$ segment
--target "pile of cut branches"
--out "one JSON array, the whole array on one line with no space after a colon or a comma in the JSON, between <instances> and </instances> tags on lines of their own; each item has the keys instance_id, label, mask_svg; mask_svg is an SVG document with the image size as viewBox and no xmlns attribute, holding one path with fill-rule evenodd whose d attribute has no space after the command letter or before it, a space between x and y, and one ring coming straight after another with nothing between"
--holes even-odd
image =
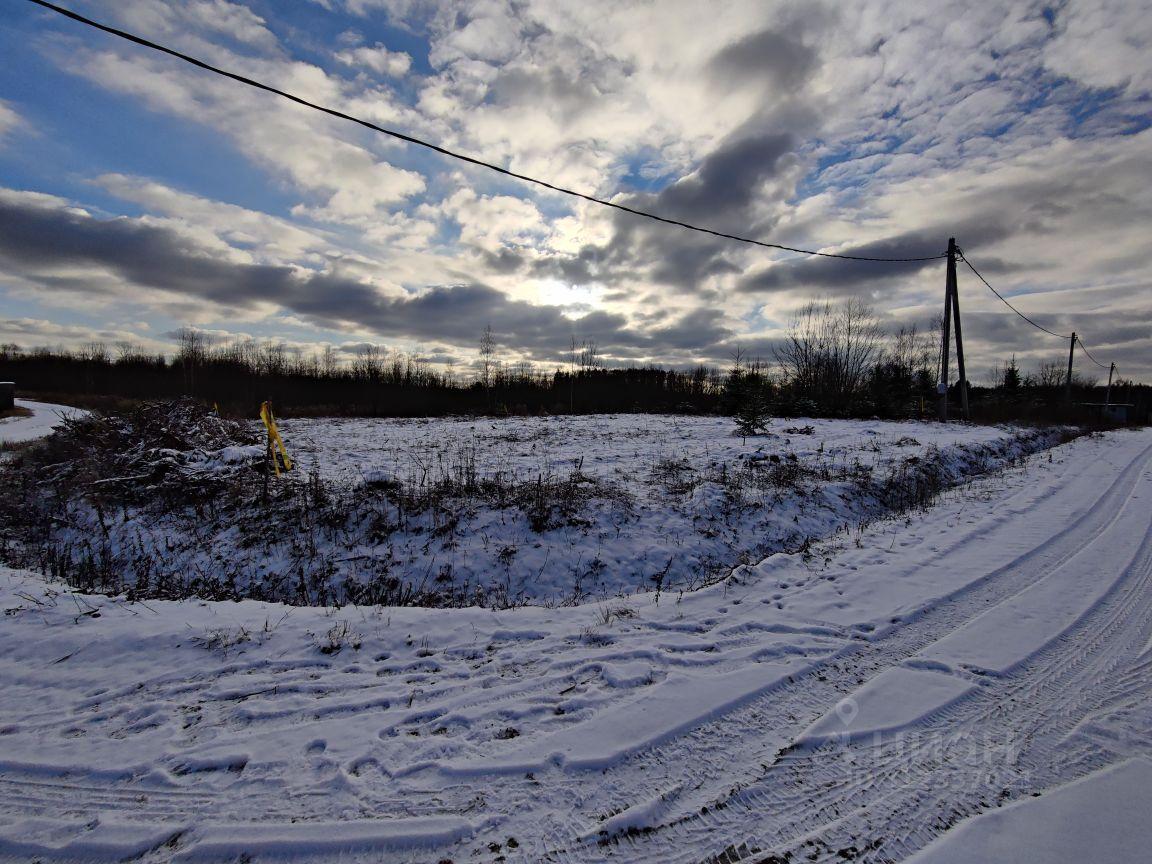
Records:
<instances>
[{"instance_id":1,"label":"pile of cut branches","mask_svg":"<svg viewBox=\"0 0 1152 864\"><path fill-rule=\"evenodd\" d=\"M62 426L39 446L24 450L7 469L7 473L28 477L34 475L39 485L70 495L113 496L125 503L147 503L160 493L178 488L185 497L245 473L262 471L264 450L257 435L233 421L223 419L192 398L168 402L147 402L121 414L96 413L65 419Z\"/></svg>"}]
</instances>

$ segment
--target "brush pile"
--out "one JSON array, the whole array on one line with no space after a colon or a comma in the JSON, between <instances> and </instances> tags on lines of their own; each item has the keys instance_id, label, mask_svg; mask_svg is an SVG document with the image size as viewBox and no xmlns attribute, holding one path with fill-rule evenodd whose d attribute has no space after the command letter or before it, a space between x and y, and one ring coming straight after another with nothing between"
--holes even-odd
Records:
<instances>
[{"instance_id":1,"label":"brush pile","mask_svg":"<svg viewBox=\"0 0 1152 864\"><path fill-rule=\"evenodd\" d=\"M41 486L99 497L111 495L135 503L145 503L159 494L177 487L184 495L220 486L220 481L232 479L244 473L263 471L264 450L257 435L235 422L221 418L194 399L144 403L122 414L94 414L68 420L39 447L31 448L17 458L10 468L26 477L33 472Z\"/></svg>"}]
</instances>

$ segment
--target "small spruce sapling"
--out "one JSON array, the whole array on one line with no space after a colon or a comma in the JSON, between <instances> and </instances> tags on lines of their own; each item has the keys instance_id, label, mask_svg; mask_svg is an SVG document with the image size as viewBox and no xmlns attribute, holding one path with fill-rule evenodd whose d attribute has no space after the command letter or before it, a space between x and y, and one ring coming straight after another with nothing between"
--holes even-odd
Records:
<instances>
[{"instance_id":1,"label":"small spruce sapling","mask_svg":"<svg viewBox=\"0 0 1152 864\"><path fill-rule=\"evenodd\" d=\"M770 414L768 403L759 388L749 388L739 406L736 414L737 432L744 438L766 432Z\"/></svg>"}]
</instances>

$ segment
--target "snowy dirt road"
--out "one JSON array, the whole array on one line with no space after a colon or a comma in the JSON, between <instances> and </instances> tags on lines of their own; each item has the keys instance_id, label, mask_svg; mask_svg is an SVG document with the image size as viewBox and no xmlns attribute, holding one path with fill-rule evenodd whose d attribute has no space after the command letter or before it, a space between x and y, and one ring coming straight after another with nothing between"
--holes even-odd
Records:
<instances>
[{"instance_id":1,"label":"snowy dirt road","mask_svg":"<svg viewBox=\"0 0 1152 864\"><path fill-rule=\"evenodd\" d=\"M67 406L17 399L15 403L17 408L30 412L27 416L16 416L0 419L0 446L23 444L44 436L60 425L65 417L84 415L84 411Z\"/></svg>"},{"instance_id":2,"label":"snowy dirt road","mask_svg":"<svg viewBox=\"0 0 1152 864\"><path fill-rule=\"evenodd\" d=\"M774 555L722 584L687 595L644 595L572 608L507 610L295 609L263 603L130 602L68 594L25 572L0 572L0 859L83 861L476 861L900 861L920 851L966 819L1152 753L1152 432L1146 430L1082 439L946 494L930 512L880 524L809 555Z\"/></svg>"}]
</instances>

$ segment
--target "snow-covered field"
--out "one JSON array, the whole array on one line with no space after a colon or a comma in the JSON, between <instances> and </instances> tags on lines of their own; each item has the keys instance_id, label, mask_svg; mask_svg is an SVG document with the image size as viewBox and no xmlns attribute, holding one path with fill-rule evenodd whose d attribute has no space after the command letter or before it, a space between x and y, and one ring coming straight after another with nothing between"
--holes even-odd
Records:
<instances>
[{"instance_id":1,"label":"snow-covered field","mask_svg":"<svg viewBox=\"0 0 1152 864\"><path fill-rule=\"evenodd\" d=\"M530 490L539 482L560 487L555 496L579 498L581 506L541 527L521 508L495 503L493 494L451 500L448 513L428 512L394 522L401 527L376 545L349 538L350 554L378 558L412 584L434 577L476 587L482 596L497 591L511 602L567 602L653 590L676 591L698 587L770 552L793 549L881 514L888 506L867 491L867 484L935 458L952 481L1023 452L1014 429L936 424L823 420L773 421L770 434L743 439L735 435L729 418L656 415L608 415L542 418L383 420L346 419L294 420L282 423L283 435L302 470L347 483L398 482L407 488L459 488L491 481L505 488Z\"/></svg>"},{"instance_id":2,"label":"snow-covered field","mask_svg":"<svg viewBox=\"0 0 1152 864\"><path fill-rule=\"evenodd\" d=\"M567 607L506 609L295 608L268 603L129 602L67 592L28 572L0 572L0 860L537 862L898 861L924 849L925 861L1082 861L1087 844L1046 842L1042 859L1034 854L1045 826L1086 810L1080 832L1131 824L1091 813L1122 801L1129 814L1152 811L1143 759L1152 751L1152 431L1122 431L1075 441L945 494L933 509L882 522L804 553L778 554L735 571L733 579L682 596L650 593ZM990 858L968 858L965 848L989 850ZM360 465L396 470L364 456Z\"/></svg>"},{"instance_id":3,"label":"snow-covered field","mask_svg":"<svg viewBox=\"0 0 1152 864\"><path fill-rule=\"evenodd\" d=\"M26 443L42 437L48 434L59 425L64 417L82 415L83 411L70 407L21 399L17 399L15 403L17 408L22 408L32 412L32 416L18 416L0 419L0 446Z\"/></svg>"},{"instance_id":4,"label":"snow-covered field","mask_svg":"<svg viewBox=\"0 0 1152 864\"><path fill-rule=\"evenodd\" d=\"M381 602L397 605L467 606L560 605L651 592L673 596L725 578L734 568L776 552L804 550L833 534L847 535L873 519L928 503L938 491L1055 443L1059 432L982 426L824 420L774 421L768 434L741 439L727 418L637 415L489 420L289 420L280 425L297 468L261 493L265 477L244 461L261 460L264 448L223 427L205 446L186 436L174 450L168 432L185 422L222 425L213 415L180 421L163 415L137 432L81 433L77 448L48 456L39 473L21 513L38 513L25 562L75 575L72 584L157 597L249 598L312 605ZM89 465L91 453L139 453L129 464ZM117 443L99 450L89 442L114 433ZM159 470L179 475L167 485L155 479Z\"/></svg>"}]
</instances>

